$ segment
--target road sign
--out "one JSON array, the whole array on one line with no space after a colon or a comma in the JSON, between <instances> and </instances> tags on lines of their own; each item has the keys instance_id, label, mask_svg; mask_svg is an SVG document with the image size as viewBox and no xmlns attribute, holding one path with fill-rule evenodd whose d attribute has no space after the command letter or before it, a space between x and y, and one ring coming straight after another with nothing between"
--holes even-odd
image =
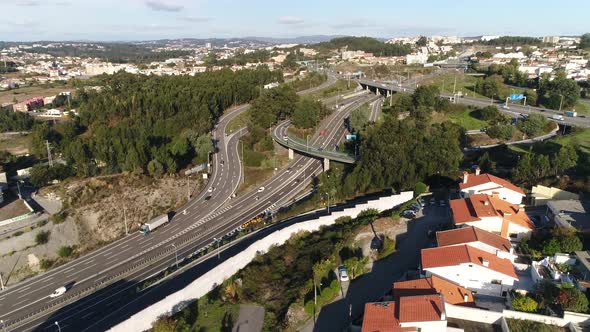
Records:
<instances>
[{"instance_id":1,"label":"road sign","mask_svg":"<svg viewBox=\"0 0 590 332\"><path fill-rule=\"evenodd\" d=\"M346 134L346 139L349 140L356 140L357 136L356 135L352 135L348 134L347 136Z\"/></svg>"},{"instance_id":2,"label":"road sign","mask_svg":"<svg viewBox=\"0 0 590 332\"><path fill-rule=\"evenodd\" d=\"M522 94L511 94L510 96L510 100L519 100L524 99L524 95Z\"/></svg>"}]
</instances>

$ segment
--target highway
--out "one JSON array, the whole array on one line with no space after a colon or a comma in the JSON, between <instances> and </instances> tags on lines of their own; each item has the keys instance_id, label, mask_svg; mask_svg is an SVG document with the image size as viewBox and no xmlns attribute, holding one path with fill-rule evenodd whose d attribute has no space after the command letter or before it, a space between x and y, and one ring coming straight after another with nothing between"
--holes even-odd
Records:
<instances>
[{"instance_id":1,"label":"highway","mask_svg":"<svg viewBox=\"0 0 590 332\"><path fill-rule=\"evenodd\" d=\"M379 118L383 104L383 99L381 96L380 98L370 104L371 108L371 113L369 118L369 122L376 123Z\"/></svg>"},{"instance_id":2,"label":"highway","mask_svg":"<svg viewBox=\"0 0 590 332\"><path fill-rule=\"evenodd\" d=\"M105 309L104 304L125 301L136 283L174 263L176 253L180 259L202 248L236 229L239 225L266 210L272 210L288 203L310 183L312 177L321 172L321 162L297 156L288 169L278 172L276 176L264 183L265 190L259 193L255 191L230 200L240 182L242 171L237 150L239 137L246 131L240 130L228 136L224 135L227 124L236 116L246 110L248 106L240 106L222 117L212 133L218 150L213 156L213 171L208 188L213 188L211 193L205 190L194 198L174 216L171 222L147 236L134 233L80 258L8 288L0 294L0 318L8 330L54 330L53 322L57 320L64 326L86 323L85 329L94 330L87 322L98 322L103 320L106 314L116 312L115 308ZM51 299L47 296L55 289L65 285L71 287L66 294L56 299ZM332 78L321 86L312 90L316 91L336 81ZM340 119L336 117L329 120L333 126ZM313 141L318 143L327 138L319 137ZM102 288L95 296L88 296ZM36 314L23 320L24 316ZM84 330L77 326L75 330Z\"/></svg>"},{"instance_id":3,"label":"highway","mask_svg":"<svg viewBox=\"0 0 590 332\"><path fill-rule=\"evenodd\" d=\"M519 104L508 104L508 109L504 108L504 103L500 101L492 101L489 99L470 97L457 97L455 102L477 107L484 107L490 105L497 105L501 111L508 112L515 112L521 114L539 113L561 124L581 127L590 128L590 118L584 117L564 117L564 120L555 120L550 117L557 114L562 115L559 111L539 107L518 105ZM412 93L416 87L406 84L393 84L389 82L384 82L361 79L356 81L362 85L391 91ZM441 97L449 99L455 99L452 94L445 93L441 93Z\"/></svg>"}]
</instances>

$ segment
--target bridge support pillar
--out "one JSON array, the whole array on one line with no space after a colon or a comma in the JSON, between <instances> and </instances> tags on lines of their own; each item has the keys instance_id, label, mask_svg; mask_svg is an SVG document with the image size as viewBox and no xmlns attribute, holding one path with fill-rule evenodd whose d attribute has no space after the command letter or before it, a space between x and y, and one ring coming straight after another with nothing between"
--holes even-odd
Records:
<instances>
[{"instance_id":1,"label":"bridge support pillar","mask_svg":"<svg viewBox=\"0 0 590 332\"><path fill-rule=\"evenodd\" d=\"M324 172L328 171L330 168L330 160L326 158L324 158L323 161L323 168Z\"/></svg>"},{"instance_id":2,"label":"bridge support pillar","mask_svg":"<svg viewBox=\"0 0 590 332\"><path fill-rule=\"evenodd\" d=\"M391 95L391 91L389 90L387 90L386 97L389 97Z\"/></svg>"},{"instance_id":3,"label":"bridge support pillar","mask_svg":"<svg viewBox=\"0 0 590 332\"><path fill-rule=\"evenodd\" d=\"M366 85L365 88L365 90L369 91L369 85Z\"/></svg>"},{"instance_id":4,"label":"bridge support pillar","mask_svg":"<svg viewBox=\"0 0 590 332\"><path fill-rule=\"evenodd\" d=\"M294 158L294 150L290 148L288 150L288 156L289 160L293 160Z\"/></svg>"}]
</instances>

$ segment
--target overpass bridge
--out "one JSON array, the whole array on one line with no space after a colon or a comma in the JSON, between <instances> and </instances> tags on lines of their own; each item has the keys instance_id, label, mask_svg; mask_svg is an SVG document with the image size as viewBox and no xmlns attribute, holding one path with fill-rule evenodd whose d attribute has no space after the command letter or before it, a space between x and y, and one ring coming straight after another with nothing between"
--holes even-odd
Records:
<instances>
[{"instance_id":1,"label":"overpass bridge","mask_svg":"<svg viewBox=\"0 0 590 332\"><path fill-rule=\"evenodd\" d=\"M563 115L563 113L558 111L544 108L527 105L511 104L505 105L503 101L497 101L485 98L480 98L455 95L448 93L441 93L439 97L448 99L454 102L477 107L483 107L491 105L496 105L501 111L512 114L524 115L534 113L540 114L551 120L565 126L574 126L586 128L590 128L590 118L584 117L564 117L562 121L552 118L553 115ZM362 88L370 91L378 95L389 96L393 93L400 92L412 93L417 85L409 85L396 82L387 82L362 79L356 80Z\"/></svg>"},{"instance_id":2,"label":"overpass bridge","mask_svg":"<svg viewBox=\"0 0 590 332\"><path fill-rule=\"evenodd\" d=\"M330 168L327 166L329 160L350 164L354 163L356 160L356 156L341 152L329 150L326 148L310 145L309 138L305 140L295 136L289 133L288 128L290 124L290 121L284 121L274 128L272 132L272 138L279 144L289 149L289 158L293 158L294 150L302 154L317 158L323 159L324 161L325 168Z\"/></svg>"}]
</instances>

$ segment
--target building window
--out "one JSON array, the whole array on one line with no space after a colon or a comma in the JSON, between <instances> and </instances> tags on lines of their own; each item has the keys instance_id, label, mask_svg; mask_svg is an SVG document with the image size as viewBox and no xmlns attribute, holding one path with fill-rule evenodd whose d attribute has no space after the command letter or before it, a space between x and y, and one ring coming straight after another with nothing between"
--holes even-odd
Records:
<instances>
[{"instance_id":1,"label":"building window","mask_svg":"<svg viewBox=\"0 0 590 332\"><path fill-rule=\"evenodd\" d=\"M473 264L470 264L467 266L472 267L473 267Z\"/></svg>"},{"instance_id":2,"label":"building window","mask_svg":"<svg viewBox=\"0 0 590 332\"><path fill-rule=\"evenodd\" d=\"M512 233L508 236L512 239L517 239L518 235L519 234L513 233Z\"/></svg>"},{"instance_id":3,"label":"building window","mask_svg":"<svg viewBox=\"0 0 590 332\"><path fill-rule=\"evenodd\" d=\"M500 280L494 279L490 282L493 284L501 285L502 283L502 281Z\"/></svg>"}]
</instances>

